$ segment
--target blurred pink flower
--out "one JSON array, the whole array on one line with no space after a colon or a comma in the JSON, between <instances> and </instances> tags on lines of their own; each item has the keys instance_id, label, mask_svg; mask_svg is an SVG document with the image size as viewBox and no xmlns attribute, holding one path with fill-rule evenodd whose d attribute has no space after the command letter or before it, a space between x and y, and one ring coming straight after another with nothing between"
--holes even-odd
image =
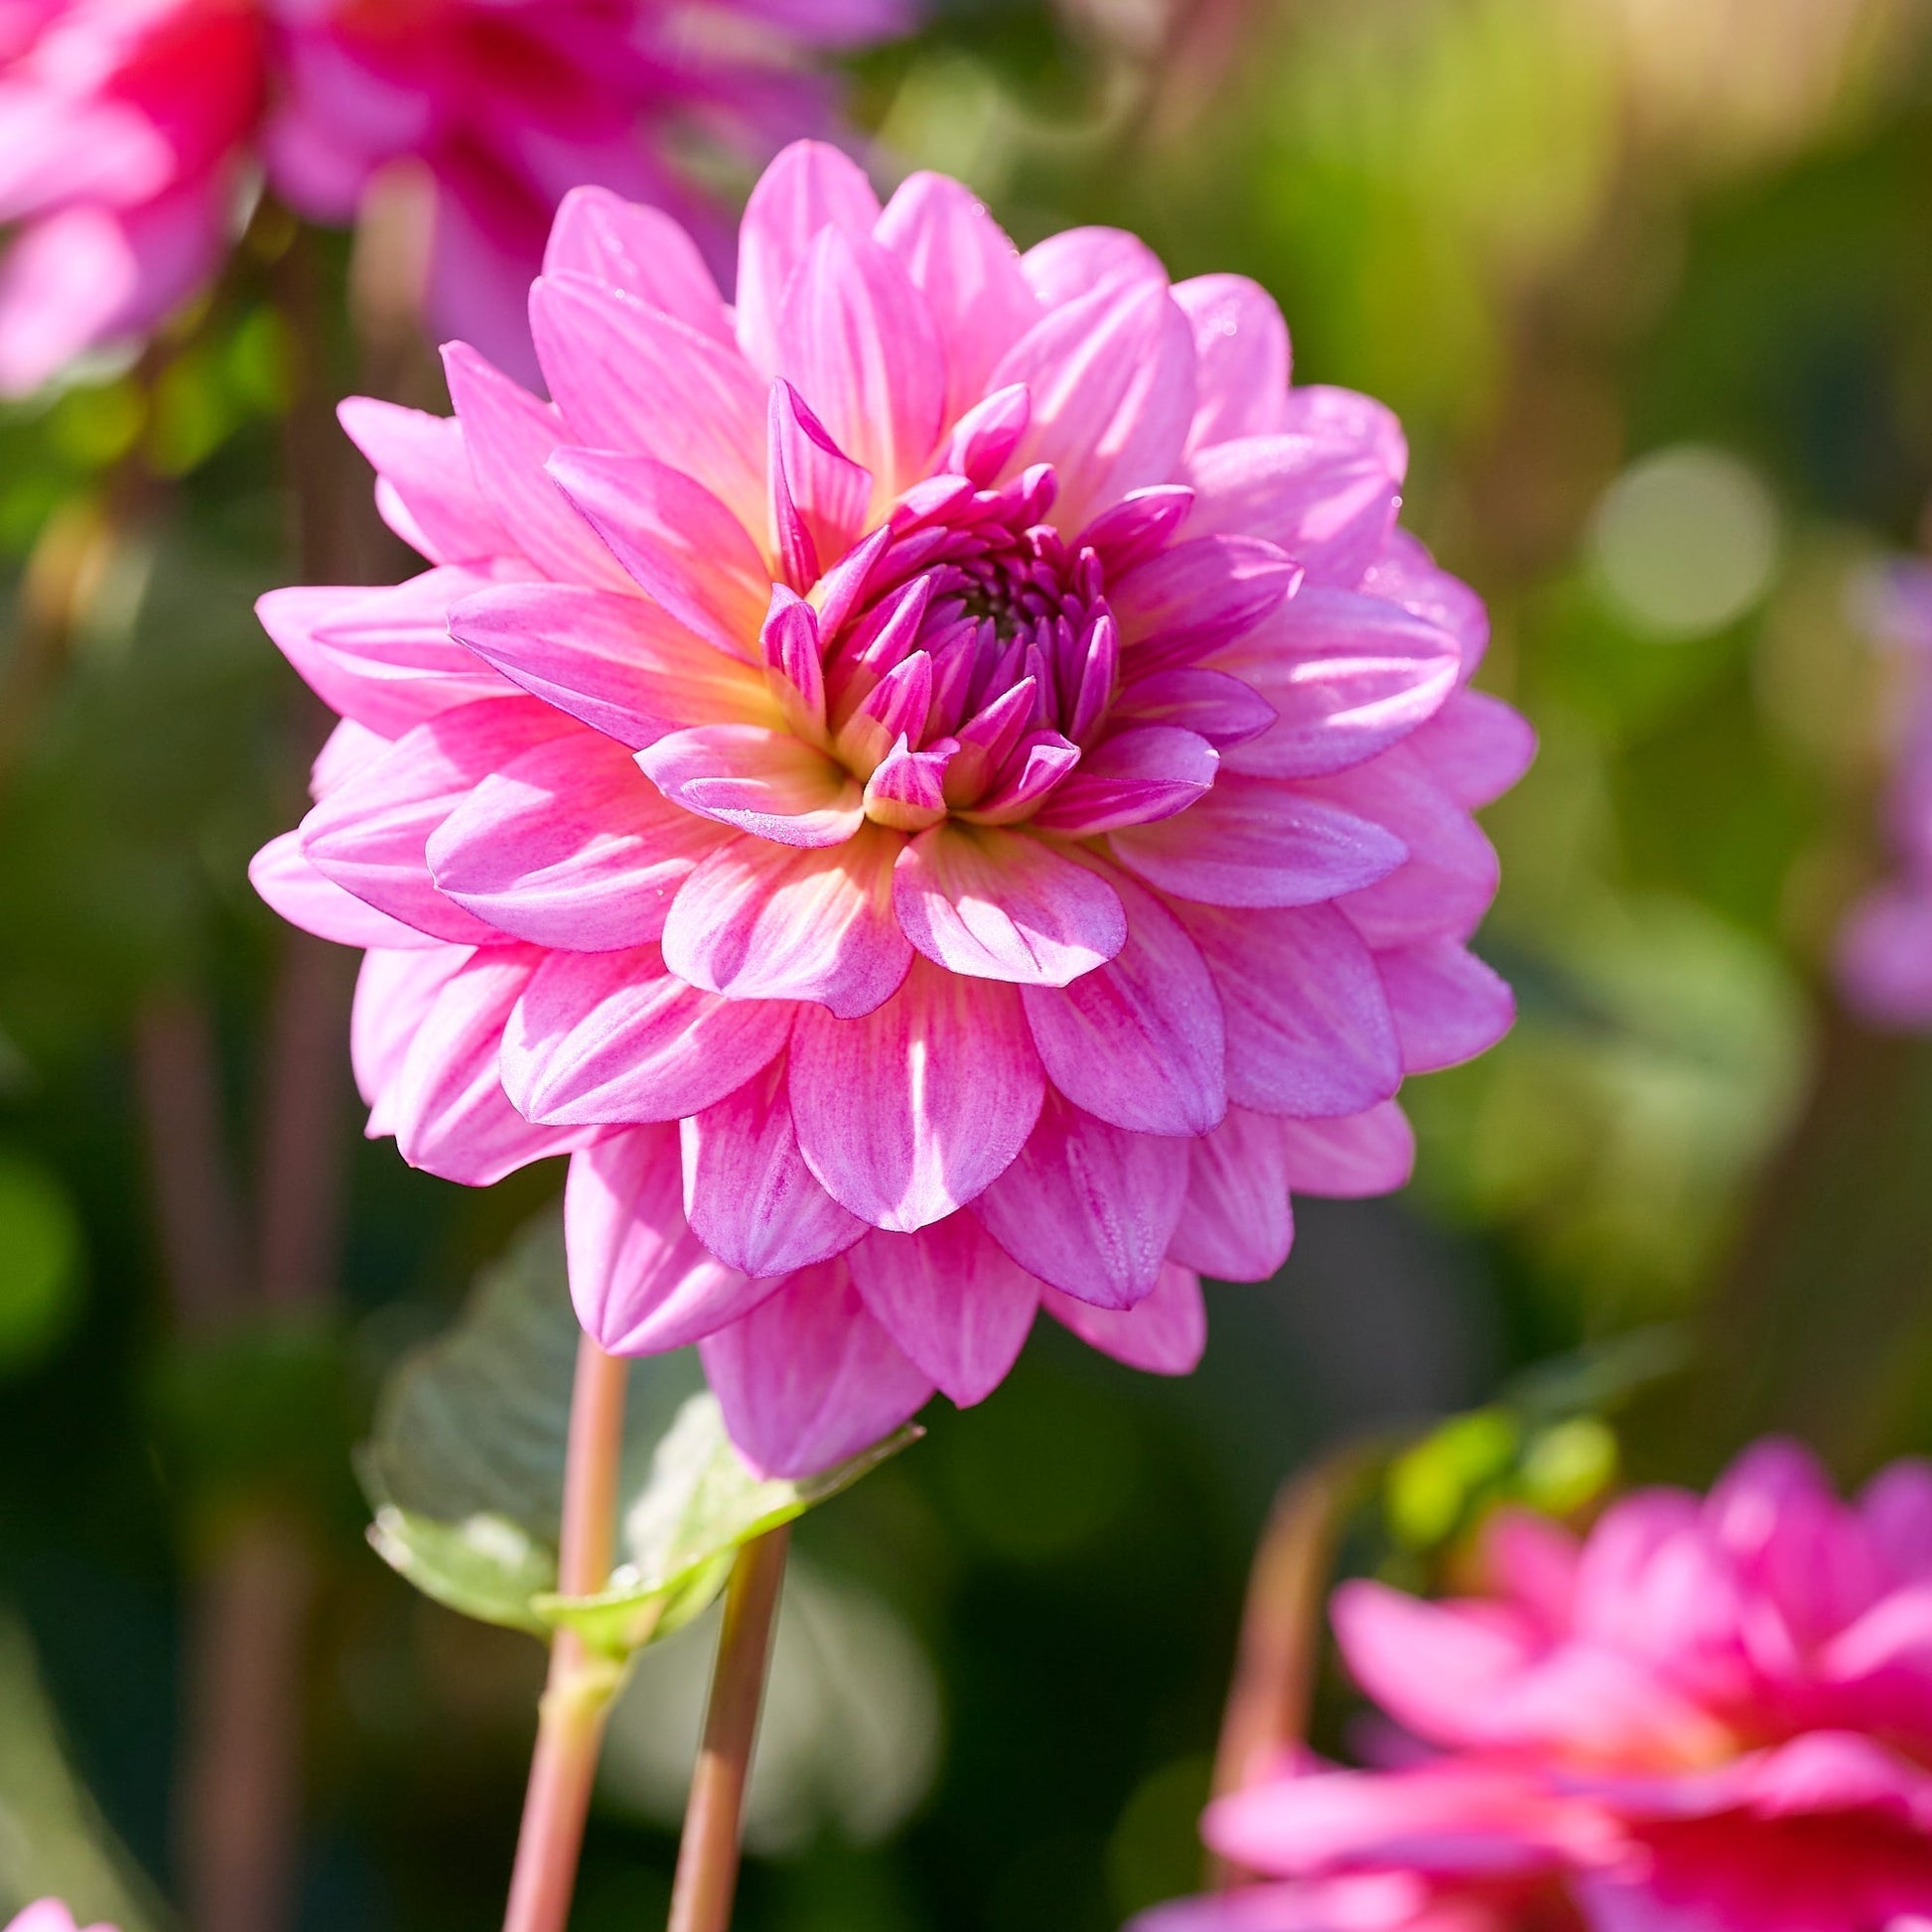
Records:
<instances>
[{"instance_id":1,"label":"blurred pink flower","mask_svg":"<svg viewBox=\"0 0 1932 1932\"><path fill-rule=\"evenodd\" d=\"M524 303L553 211L569 187L595 182L722 229L670 157L664 137L674 119L694 124L754 162L830 118L827 85L798 65L798 50L853 45L893 32L911 16L907 0L0 0L0 221L23 227L0 272L0 390L27 391L86 347L139 335L210 279L233 236L257 171L304 215L324 222L351 222L376 172L403 159L422 163L435 189L427 319L440 334L460 334L533 379Z\"/></svg>"},{"instance_id":2,"label":"blurred pink flower","mask_svg":"<svg viewBox=\"0 0 1932 1932\"><path fill-rule=\"evenodd\" d=\"M26 1907L8 1923L5 1932L76 1932L75 1920L67 1906L57 1898L42 1899ZM98 1923L84 1929L84 1932L114 1932L114 1928Z\"/></svg>"},{"instance_id":3,"label":"blurred pink flower","mask_svg":"<svg viewBox=\"0 0 1932 1932\"><path fill-rule=\"evenodd\" d=\"M1406 1876L1420 1897L1477 1907L1500 1879L1530 1887L1517 1909L1541 1923L1566 1900L1595 1932L1921 1932L1932 1914L1932 1466L1908 1460L1883 1471L1853 1506L1840 1503L1806 1450L1774 1441L1747 1451L1706 1500L1678 1490L1641 1491L1612 1507L1583 1543L1543 1520L1509 1513L1492 1524L1486 1548L1497 1593L1480 1599L1427 1603L1370 1582L1347 1585L1335 1595L1334 1624L1351 1673L1413 1739L1404 1767L1378 1772L1287 1770L1210 1806L1204 1836L1225 1857L1288 1881L1285 1894L1346 1874ZM1289 1932L1254 1918L1251 1932Z\"/></svg>"},{"instance_id":4,"label":"blurred pink flower","mask_svg":"<svg viewBox=\"0 0 1932 1932\"><path fill-rule=\"evenodd\" d=\"M1039 1308L1119 1359L1164 1373L1190 1369L1204 1339L1198 1274L1261 1280L1288 1254L1291 1191L1361 1195L1401 1185L1412 1158L1399 1081L1482 1050L1510 1024L1509 992L1463 945L1495 890L1495 857L1468 814L1521 772L1532 741L1516 714L1465 687L1486 638L1481 605L1394 526L1405 454L1394 419L1363 396L1289 383L1289 340L1272 301L1240 277L1175 284L1129 234L1073 230L1022 256L957 183L917 175L882 210L862 173L833 150L801 143L764 175L742 229L735 313L672 221L594 191L566 201L530 308L551 404L539 404L467 347L449 353L454 422L357 401L344 419L376 468L385 512L436 567L393 591L291 589L263 601L270 633L345 721L319 768L316 810L255 863L263 896L310 930L367 947L352 1043L371 1122L420 1167L478 1184L548 1154L572 1153L566 1223L578 1312L606 1348L642 1353L698 1341L740 1447L764 1469L809 1470L865 1446L941 1391L971 1404L1005 1377Z\"/></svg>"},{"instance_id":5,"label":"blurred pink flower","mask_svg":"<svg viewBox=\"0 0 1932 1932\"><path fill-rule=\"evenodd\" d=\"M1863 617L1872 632L1901 659L1904 731L1895 752L1896 768L1887 816L1891 842L1900 865L1897 876L1869 893L1849 915L1839 940L1839 976L1846 998L1855 1010L1878 1026L1907 1030L1932 1029L1932 565L1909 562L1892 565L1868 584Z\"/></svg>"},{"instance_id":6,"label":"blurred pink flower","mask_svg":"<svg viewBox=\"0 0 1932 1932\"><path fill-rule=\"evenodd\" d=\"M265 98L265 28L252 0L0 0L0 223L24 224L0 265L0 392L24 393L92 345L140 334L206 282L221 258L243 191L247 149Z\"/></svg>"}]
</instances>

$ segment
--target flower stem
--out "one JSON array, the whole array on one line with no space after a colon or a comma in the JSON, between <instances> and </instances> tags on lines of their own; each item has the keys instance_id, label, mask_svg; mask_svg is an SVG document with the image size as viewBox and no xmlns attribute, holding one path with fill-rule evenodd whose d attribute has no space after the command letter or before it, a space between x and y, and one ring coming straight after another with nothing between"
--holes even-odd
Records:
<instances>
[{"instance_id":1,"label":"flower stem","mask_svg":"<svg viewBox=\"0 0 1932 1932\"><path fill-rule=\"evenodd\" d=\"M1304 1739L1323 1630L1322 1607L1337 1535L1366 1475L1387 1449L1361 1442L1346 1444L1285 1482L1276 1497L1250 1572L1234 1671L1214 1764L1213 1792L1216 1797L1241 1789L1283 1751ZM1206 1874L1209 1884L1224 1888L1252 1875L1210 1855Z\"/></svg>"},{"instance_id":2,"label":"flower stem","mask_svg":"<svg viewBox=\"0 0 1932 1932\"><path fill-rule=\"evenodd\" d=\"M565 1932L606 1715L624 1674L621 1662L589 1652L576 1632L561 1629L553 1640L503 1932ZM579 1345L568 1437L558 1587L565 1595L587 1595L606 1587L612 1567L627 1364L583 1335Z\"/></svg>"},{"instance_id":3,"label":"flower stem","mask_svg":"<svg viewBox=\"0 0 1932 1932\"><path fill-rule=\"evenodd\" d=\"M668 1932L727 1932L739 1868L743 1802L769 1653L771 1632L787 1555L789 1528L782 1525L740 1549L729 1582L702 1746L692 1782L669 1914Z\"/></svg>"}]
</instances>

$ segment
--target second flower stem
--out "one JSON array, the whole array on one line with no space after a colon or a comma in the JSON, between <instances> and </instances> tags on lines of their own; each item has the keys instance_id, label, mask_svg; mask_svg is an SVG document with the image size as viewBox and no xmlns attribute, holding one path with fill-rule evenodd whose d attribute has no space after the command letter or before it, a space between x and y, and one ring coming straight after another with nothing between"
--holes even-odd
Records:
<instances>
[{"instance_id":1,"label":"second flower stem","mask_svg":"<svg viewBox=\"0 0 1932 1932\"><path fill-rule=\"evenodd\" d=\"M781 1526L744 1546L736 1558L728 1586L703 1740L691 1787L672 1895L668 1932L728 1932L739 1867L743 1804L788 1545L789 1527Z\"/></svg>"},{"instance_id":2,"label":"second flower stem","mask_svg":"<svg viewBox=\"0 0 1932 1932\"><path fill-rule=\"evenodd\" d=\"M606 1717L622 1677L622 1664L588 1650L576 1632L566 1629L554 1636L503 1932L565 1932ZM559 1590L566 1595L591 1595L607 1587L613 1562L627 1363L580 1337L570 1416L559 1561Z\"/></svg>"}]
</instances>

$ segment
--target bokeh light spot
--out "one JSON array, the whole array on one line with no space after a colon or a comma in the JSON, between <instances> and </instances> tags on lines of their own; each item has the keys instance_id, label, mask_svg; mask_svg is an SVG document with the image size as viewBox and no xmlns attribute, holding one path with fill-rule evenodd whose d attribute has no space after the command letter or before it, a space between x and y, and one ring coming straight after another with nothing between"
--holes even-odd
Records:
<instances>
[{"instance_id":1,"label":"bokeh light spot","mask_svg":"<svg viewBox=\"0 0 1932 1932\"><path fill-rule=\"evenodd\" d=\"M1764 596L1776 571L1779 545L1778 513L1768 490L1750 468L1734 456L1708 446L1680 445L1654 453L1627 468L1604 494L1595 513L1590 541L1600 583L1616 606L1638 627L1663 640L1706 636L1739 619Z\"/></svg>"}]
</instances>

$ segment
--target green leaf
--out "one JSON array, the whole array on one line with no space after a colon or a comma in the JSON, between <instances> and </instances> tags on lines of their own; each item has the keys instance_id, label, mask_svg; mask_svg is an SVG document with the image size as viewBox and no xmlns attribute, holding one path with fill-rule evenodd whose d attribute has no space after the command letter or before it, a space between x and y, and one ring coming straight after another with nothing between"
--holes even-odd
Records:
<instances>
[{"instance_id":1,"label":"green leaf","mask_svg":"<svg viewBox=\"0 0 1932 1932\"><path fill-rule=\"evenodd\" d=\"M700 1612L721 1589L737 1549L844 1489L915 1440L922 1432L911 1424L830 1470L802 1480L760 1479L750 1471L732 1448L716 1398L707 1392L688 1399L655 1449L647 1479L625 1505L620 1539L624 1558L605 1591L585 1597L541 1596L534 1607L547 1621L577 1629L594 1648L625 1653L674 1630Z\"/></svg>"},{"instance_id":2,"label":"green leaf","mask_svg":"<svg viewBox=\"0 0 1932 1932\"><path fill-rule=\"evenodd\" d=\"M486 1622L546 1635L546 1625L532 1612L532 1600L556 1582L556 1559L549 1549L534 1542L519 1525L500 1515L478 1513L457 1524L444 1523L391 1504L379 1506L369 1534L371 1544L387 1563L423 1592L452 1609Z\"/></svg>"},{"instance_id":3,"label":"green leaf","mask_svg":"<svg viewBox=\"0 0 1932 1932\"><path fill-rule=\"evenodd\" d=\"M585 1596L556 1595L557 1546L578 1329L568 1295L560 1220L554 1214L530 1226L501 1261L484 1272L461 1316L445 1335L408 1355L389 1376L357 1468L376 1514L369 1540L383 1559L428 1595L468 1615L540 1634L568 1625L606 1656L621 1658L684 1625L718 1595L739 1547L851 1484L921 1433L910 1426L842 1465L800 1482L755 1477L734 1450L692 1349L642 1359L629 1365L621 1478L620 1564L604 1590Z\"/></svg>"}]
</instances>

